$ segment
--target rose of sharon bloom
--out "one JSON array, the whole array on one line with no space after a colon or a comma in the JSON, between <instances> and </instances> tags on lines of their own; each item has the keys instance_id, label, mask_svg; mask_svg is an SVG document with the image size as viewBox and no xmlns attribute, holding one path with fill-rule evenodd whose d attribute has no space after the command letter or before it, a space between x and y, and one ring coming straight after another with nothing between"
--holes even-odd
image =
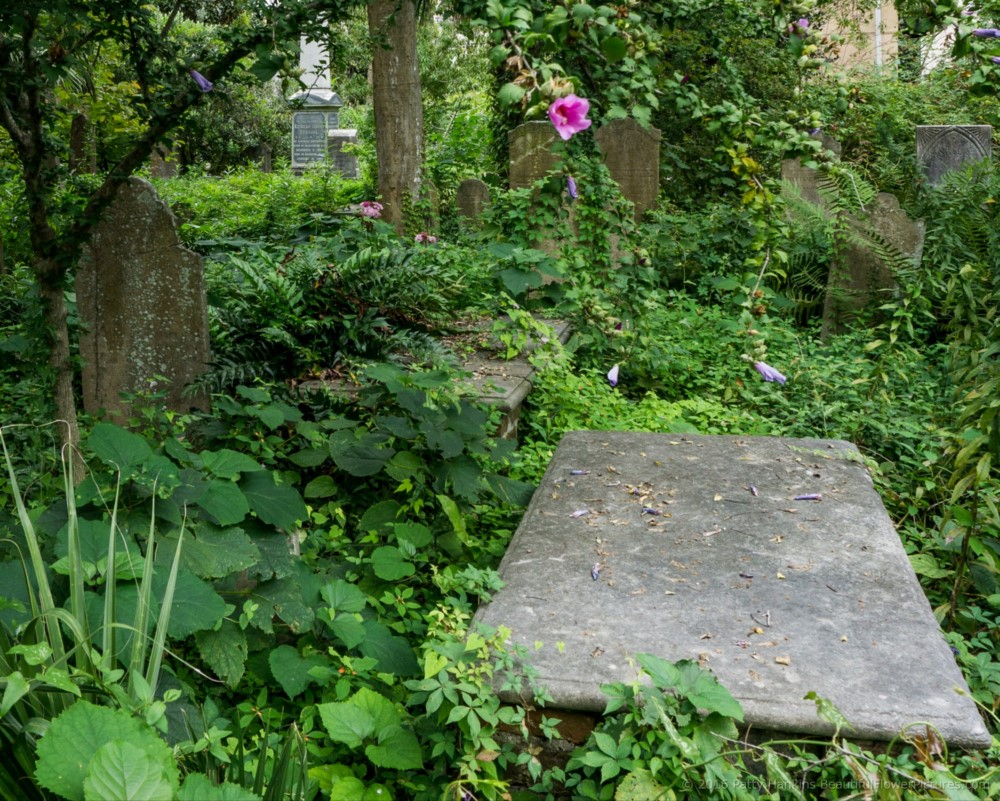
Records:
<instances>
[{"instance_id":1,"label":"rose of sharon bloom","mask_svg":"<svg viewBox=\"0 0 1000 801\"><path fill-rule=\"evenodd\" d=\"M809 20L806 18L800 18L800 19L792 23L788 27L788 33L804 37L808 34L809 24Z\"/></svg>"},{"instance_id":2,"label":"rose of sharon bloom","mask_svg":"<svg viewBox=\"0 0 1000 801\"><path fill-rule=\"evenodd\" d=\"M215 85L194 69L190 70L190 74L200 90L205 93L206 93L212 90Z\"/></svg>"},{"instance_id":3,"label":"rose of sharon bloom","mask_svg":"<svg viewBox=\"0 0 1000 801\"><path fill-rule=\"evenodd\" d=\"M616 387L618 383L619 375L619 365L615 364L607 374L607 378L611 387Z\"/></svg>"},{"instance_id":4,"label":"rose of sharon bloom","mask_svg":"<svg viewBox=\"0 0 1000 801\"><path fill-rule=\"evenodd\" d=\"M557 132L563 140L568 140L575 134L591 126L591 120L585 118L589 111L589 101L574 94L570 94L565 97L561 97L552 102L548 110L548 115Z\"/></svg>"},{"instance_id":5,"label":"rose of sharon bloom","mask_svg":"<svg viewBox=\"0 0 1000 801\"><path fill-rule=\"evenodd\" d=\"M425 231L423 231L414 236L415 242L423 244L423 243L432 244L437 243L437 236L432 235Z\"/></svg>"},{"instance_id":6,"label":"rose of sharon bloom","mask_svg":"<svg viewBox=\"0 0 1000 801\"><path fill-rule=\"evenodd\" d=\"M753 364L754 368L760 373L764 380L770 382L775 381L784 385L787 379L784 375L777 370L763 362L758 361Z\"/></svg>"},{"instance_id":7,"label":"rose of sharon bloom","mask_svg":"<svg viewBox=\"0 0 1000 801\"><path fill-rule=\"evenodd\" d=\"M1000 29L992 28L981 28L972 30L972 35L987 38L1000 38Z\"/></svg>"},{"instance_id":8,"label":"rose of sharon bloom","mask_svg":"<svg viewBox=\"0 0 1000 801\"><path fill-rule=\"evenodd\" d=\"M369 218L376 219L380 217L383 209L383 205L375 201L362 201L360 205L360 211L361 215Z\"/></svg>"}]
</instances>

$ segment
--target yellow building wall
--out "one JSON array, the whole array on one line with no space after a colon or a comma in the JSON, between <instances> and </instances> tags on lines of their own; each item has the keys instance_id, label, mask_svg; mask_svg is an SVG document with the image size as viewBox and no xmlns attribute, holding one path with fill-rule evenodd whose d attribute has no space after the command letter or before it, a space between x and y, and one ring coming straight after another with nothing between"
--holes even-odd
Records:
<instances>
[{"instance_id":1,"label":"yellow building wall","mask_svg":"<svg viewBox=\"0 0 1000 801\"><path fill-rule=\"evenodd\" d=\"M836 35L840 38L839 53L833 61L834 66L849 70L880 67L894 68L898 52L899 17L893 3L886 1L879 4L875 10L859 11L853 2L844 2L836 14L820 30L825 36Z\"/></svg>"}]
</instances>

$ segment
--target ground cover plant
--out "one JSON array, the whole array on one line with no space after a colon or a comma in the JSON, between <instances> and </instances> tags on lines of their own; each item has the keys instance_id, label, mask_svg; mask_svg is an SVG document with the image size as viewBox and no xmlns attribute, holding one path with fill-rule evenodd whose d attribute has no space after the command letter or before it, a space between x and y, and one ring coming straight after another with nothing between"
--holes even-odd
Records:
<instances>
[{"instance_id":1,"label":"ground cover plant","mask_svg":"<svg viewBox=\"0 0 1000 801\"><path fill-rule=\"evenodd\" d=\"M988 168L956 174L943 186L907 199L929 221L922 264L894 263L900 291L845 333L822 340L809 298L795 292L839 247L837 224L822 221L804 234L773 173L783 154L822 158L808 132L815 117L803 98L819 46L802 5L721 3L714 18L696 3L557 6L521 1L460 5L486 25L506 107L489 121L550 116L560 138L557 169L530 189L501 193L478 231L412 203L402 237L379 220L372 181L347 182L327 171L189 175L157 185L175 207L186 243L206 254L214 364L199 387L212 395L209 409L182 413L164 409L155 389L133 399L128 426L83 418L78 463L64 456L49 394L43 315L22 222L31 210L5 157L0 205L6 258L0 268L0 432L5 480L0 485L0 797L14 799L447 799L980 798L1000 795L997 751L949 753L932 727L908 728L886 754L852 742L842 715L825 698L812 698L832 737L759 744L741 738L742 708L712 675L694 664L633 655L648 684L611 684L604 721L562 765L547 767L527 745L530 706L542 739L556 737L557 715L530 674L525 706L499 704L495 688L518 680L506 631L470 630L471 614L501 586L496 566L563 432L580 428L845 438L858 444L989 727L996 734L1000 690L997 477L1000 431L997 415L997 174ZM588 114L596 120L630 115L671 127L673 179L659 209L637 224L592 145ZM497 411L480 405L458 366L464 338L440 339L472 319L486 319L498 356L518 356L531 338L540 378L522 414L519 445L496 438ZM815 85L815 103L849 136L859 163L823 169L834 188L850 168L852 192L905 183L908 168L894 167L905 104L880 100L882 140L836 89ZM483 88L465 74L471 97L439 92L430 170L442 184L490 171L481 137ZM59 233L68 230L96 181L67 175L49 205ZM570 319L575 334L563 348L534 314ZM351 392L330 394L308 380L345 381ZM137 119L100 118L123 137ZM992 52L983 51L973 74L989 79ZM263 47L245 71L283 54ZM953 74L942 102L961 103ZM758 71L754 52L774 45Z\"/></svg>"}]
</instances>

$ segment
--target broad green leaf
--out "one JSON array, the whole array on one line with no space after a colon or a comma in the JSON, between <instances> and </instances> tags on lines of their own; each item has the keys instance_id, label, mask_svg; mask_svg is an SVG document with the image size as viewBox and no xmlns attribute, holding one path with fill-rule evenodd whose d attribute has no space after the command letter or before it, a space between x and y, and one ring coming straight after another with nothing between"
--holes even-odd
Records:
<instances>
[{"instance_id":1,"label":"broad green leaf","mask_svg":"<svg viewBox=\"0 0 1000 801\"><path fill-rule=\"evenodd\" d=\"M374 504L365 511L357 525L358 530L362 532L374 531L379 533L386 527L395 522L402 507L396 500L385 500Z\"/></svg>"},{"instance_id":2,"label":"broad green leaf","mask_svg":"<svg viewBox=\"0 0 1000 801\"><path fill-rule=\"evenodd\" d=\"M426 465L420 457L410 451L398 451L388 462L385 467L387 474L395 480L400 481L420 475L426 470Z\"/></svg>"},{"instance_id":3,"label":"broad green leaf","mask_svg":"<svg viewBox=\"0 0 1000 801\"><path fill-rule=\"evenodd\" d=\"M381 741L389 732L398 728L401 722L401 716L394 703L378 693L368 688L361 688L356 694L349 699L349 703L364 711L369 715L372 722L372 731L375 738Z\"/></svg>"},{"instance_id":4,"label":"broad green leaf","mask_svg":"<svg viewBox=\"0 0 1000 801\"><path fill-rule=\"evenodd\" d=\"M339 613L330 625L331 629L349 650L355 648L363 642L366 636L366 630L363 622L355 613Z\"/></svg>"},{"instance_id":5,"label":"broad green leaf","mask_svg":"<svg viewBox=\"0 0 1000 801\"><path fill-rule=\"evenodd\" d=\"M252 599L261 605L254 622L265 631L270 630L259 623L258 618L270 619L276 616L286 623L295 632L306 631L312 624L315 617L314 609L304 599L301 573L296 569L291 576L266 582L257 587Z\"/></svg>"},{"instance_id":6,"label":"broad green leaf","mask_svg":"<svg viewBox=\"0 0 1000 801\"><path fill-rule=\"evenodd\" d=\"M419 674L419 664L408 641L391 633L384 625L375 621L368 620L364 622L366 637L359 646L359 651L364 655L378 660L378 670L400 676L413 676Z\"/></svg>"},{"instance_id":7,"label":"broad green leaf","mask_svg":"<svg viewBox=\"0 0 1000 801\"><path fill-rule=\"evenodd\" d=\"M666 788L657 782L649 771L641 769L635 769L622 778L615 792L615 801L661 801L668 796Z\"/></svg>"},{"instance_id":8,"label":"broad green leaf","mask_svg":"<svg viewBox=\"0 0 1000 801\"><path fill-rule=\"evenodd\" d=\"M191 533L185 536L180 564L201 578L208 579L222 578L255 565L261 558L260 549L241 528L217 528L206 522L197 525ZM157 556L161 559L169 555L170 545ZM167 537L162 542L176 543L176 537Z\"/></svg>"},{"instance_id":9,"label":"broad green leaf","mask_svg":"<svg viewBox=\"0 0 1000 801\"><path fill-rule=\"evenodd\" d=\"M167 633L174 639L182 639L200 630L213 629L219 624L226 612L226 603L211 586L186 569L179 569L176 584ZM160 565L153 578L153 590L156 598L162 602L169 575L166 566Z\"/></svg>"},{"instance_id":10,"label":"broad green leaf","mask_svg":"<svg viewBox=\"0 0 1000 801\"><path fill-rule=\"evenodd\" d=\"M84 796L87 801L172 801L177 787L177 777L174 771L172 783L162 764L151 758L145 750L121 739L100 746L88 768L88 774L84 782ZM166 757L172 764L172 755L167 748Z\"/></svg>"},{"instance_id":11,"label":"broad green leaf","mask_svg":"<svg viewBox=\"0 0 1000 801\"><path fill-rule=\"evenodd\" d=\"M365 750L366 755L371 762L378 767L400 770L417 770L423 767L423 758L419 742L414 734L399 727L395 727L380 736L378 745L369 745Z\"/></svg>"},{"instance_id":12,"label":"broad green leaf","mask_svg":"<svg viewBox=\"0 0 1000 801\"><path fill-rule=\"evenodd\" d=\"M508 82L501 87L497 94L497 98L501 105L508 106L518 103L522 100L526 92L524 88L514 83Z\"/></svg>"},{"instance_id":13,"label":"broad green leaf","mask_svg":"<svg viewBox=\"0 0 1000 801\"><path fill-rule=\"evenodd\" d=\"M143 438L112 423L98 423L93 428L87 439L87 446L103 461L121 471L123 478L130 476L135 472L135 468L141 465L153 455L152 450Z\"/></svg>"},{"instance_id":14,"label":"broad green leaf","mask_svg":"<svg viewBox=\"0 0 1000 801\"><path fill-rule=\"evenodd\" d=\"M195 642L202 658L218 677L230 687L235 687L243 676L248 650L246 635L236 622L224 620L218 630L199 631L195 633Z\"/></svg>"},{"instance_id":15,"label":"broad green leaf","mask_svg":"<svg viewBox=\"0 0 1000 801\"><path fill-rule=\"evenodd\" d=\"M84 784L91 761L102 746L113 741L124 741L144 752L143 759L159 764L169 784L174 787L178 785L177 770L170 748L155 732L123 710L96 706L85 700L78 700L51 722L47 732L38 742L37 753L36 779L45 788L71 801L85 801Z\"/></svg>"},{"instance_id":16,"label":"broad green leaf","mask_svg":"<svg viewBox=\"0 0 1000 801\"><path fill-rule=\"evenodd\" d=\"M514 296L519 296L524 294L527 290L537 288L541 286L543 282L541 275L536 271L528 271L517 268L509 268L500 272L500 277L505 287L510 294Z\"/></svg>"},{"instance_id":17,"label":"broad green leaf","mask_svg":"<svg viewBox=\"0 0 1000 801\"><path fill-rule=\"evenodd\" d=\"M349 702L322 703L317 706L325 729L332 740L343 743L351 748L358 748L363 744L365 739L373 737L374 733L374 721L371 715L366 711Z\"/></svg>"},{"instance_id":18,"label":"broad green leaf","mask_svg":"<svg viewBox=\"0 0 1000 801\"><path fill-rule=\"evenodd\" d=\"M409 522L397 523L393 528L394 533L398 540L407 542L417 549L423 548L429 545L433 540L433 534L429 528L422 524Z\"/></svg>"},{"instance_id":19,"label":"broad green leaf","mask_svg":"<svg viewBox=\"0 0 1000 801\"><path fill-rule=\"evenodd\" d=\"M27 645L16 645L7 650L7 654L14 656L21 656L26 664L32 666L38 666L45 662L51 657L53 652L51 647L47 642L43 641L38 643Z\"/></svg>"},{"instance_id":20,"label":"broad green leaf","mask_svg":"<svg viewBox=\"0 0 1000 801\"><path fill-rule=\"evenodd\" d=\"M332 477L327 475L322 475L315 478L308 483L303 490L303 494L306 499L325 498L333 497L338 494L338 488Z\"/></svg>"},{"instance_id":21,"label":"broad green leaf","mask_svg":"<svg viewBox=\"0 0 1000 801\"><path fill-rule=\"evenodd\" d=\"M387 581L394 581L411 576L416 572L413 564L407 560L399 549L393 546L384 546L376 549L372 554L371 561L375 574L380 578Z\"/></svg>"},{"instance_id":22,"label":"broad green leaf","mask_svg":"<svg viewBox=\"0 0 1000 801\"><path fill-rule=\"evenodd\" d=\"M303 692L313 679L309 672L312 668L326 665L328 661L327 657L317 654L303 657L293 646L283 645L270 651L268 659L272 674L289 697L293 698Z\"/></svg>"},{"instance_id":23,"label":"broad green leaf","mask_svg":"<svg viewBox=\"0 0 1000 801\"><path fill-rule=\"evenodd\" d=\"M692 661L684 660L676 663L680 676L680 680L675 692L685 695L696 707L739 721L743 721L743 712L740 704L718 680L715 676Z\"/></svg>"},{"instance_id":24,"label":"broad green leaf","mask_svg":"<svg viewBox=\"0 0 1000 801\"><path fill-rule=\"evenodd\" d=\"M297 522L306 518L309 513L299 493L294 487L287 485L277 485L272 474L266 470L247 474L240 482L240 487L245 495L252 511L264 522L284 530L293 529Z\"/></svg>"},{"instance_id":25,"label":"broad green leaf","mask_svg":"<svg viewBox=\"0 0 1000 801\"><path fill-rule=\"evenodd\" d=\"M279 578L285 578L292 573L298 560L291 552L288 535L271 530L259 524L250 526L245 523L242 528L248 533L252 541L257 547L260 553L260 561L249 569L250 576L262 579Z\"/></svg>"},{"instance_id":26,"label":"broad green leaf","mask_svg":"<svg viewBox=\"0 0 1000 801\"><path fill-rule=\"evenodd\" d=\"M771 784L780 787L793 796L798 801L805 801L805 797L798 787L796 782L788 772L781 756L776 752L768 748L763 751L765 764L768 778Z\"/></svg>"},{"instance_id":27,"label":"broad green leaf","mask_svg":"<svg viewBox=\"0 0 1000 801\"><path fill-rule=\"evenodd\" d=\"M229 449L224 448L217 451L202 451L199 455L205 470L220 478L227 479L239 478L240 474L262 470L262 466L255 460L248 455Z\"/></svg>"},{"instance_id":28,"label":"broad green leaf","mask_svg":"<svg viewBox=\"0 0 1000 801\"><path fill-rule=\"evenodd\" d=\"M940 567L937 561L931 554L923 553L909 555L911 566L916 574L925 576L929 578L941 578L951 575L952 571L944 568Z\"/></svg>"},{"instance_id":29,"label":"broad green leaf","mask_svg":"<svg viewBox=\"0 0 1000 801\"><path fill-rule=\"evenodd\" d=\"M205 774L188 774L185 779L176 797L177 801L261 801L260 796L241 786L226 782L214 786Z\"/></svg>"},{"instance_id":30,"label":"broad green leaf","mask_svg":"<svg viewBox=\"0 0 1000 801\"><path fill-rule=\"evenodd\" d=\"M214 479L206 482L205 490L195 502L197 506L202 509L221 526L229 526L242 522L251 509L247 498L238 485L228 480L222 479Z\"/></svg>"},{"instance_id":31,"label":"broad green leaf","mask_svg":"<svg viewBox=\"0 0 1000 801\"><path fill-rule=\"evenodd\" d=\"M367 603L365 594L353 583L340 579L326 583L320 590L321 596L328 606L338 612L361 612Z\"/></svg>"},{"instance_id":32,"label":"broad green leaf","mask_svg":"<svg viewBox=\"0 0 1000 801\"><path fill-rule=\"evenodd\" d=\"M380 446L372 439L366 439L342 449L331 450L331 455L335 463L339 468L356 477L365 477L377 474L395 454L395 450L387 446Z\"/></svg>"},{"instance_id":33,"label":"broad green leaf","mask_svg":"<svg viewBox=\"0 0 1000 801\"><path fill-rule=\"evenodd\" d=\"M610 36L601 41L601 50L608 62L612 64L622 60L627 55L627 45L625 41L617 36Z\"/></svg>"},{"instance_id":34,"label":"broad green leaf","mask_svg":"<svg viewBox=\"0 0 1000 801\"><path fill-rule=\"evenodd\" d=\"M343 778L334 785L330 794L330 801L392 801L392 795L384 785L378 784L366 785L360 780L352 776Z\"/></svg>"},{"instance_id":35,"label":"broad green leaf","mask_svg":"<svg viewBox=\"0 0 1000 801\"><path fill-rule=\"evenodd\" d=\"M7 674L4 678L7 682L0 705L0 718L7 714L19 700L29 692L30 688L30 684L19 671L15 671Z\"/></svg>"},{"instance_id":36,"label":"broad green leaf","mask_svg":"<svg viewBox=\"0 0 1000 801\"><path fill-rule=\"evenodd\" d=\"M456 536L462 544L468 547L471 543L468 535L464 518L455 501L446 495L439 494L436 496L438 501L449 520Z\"/></svg>"}]
</instances>

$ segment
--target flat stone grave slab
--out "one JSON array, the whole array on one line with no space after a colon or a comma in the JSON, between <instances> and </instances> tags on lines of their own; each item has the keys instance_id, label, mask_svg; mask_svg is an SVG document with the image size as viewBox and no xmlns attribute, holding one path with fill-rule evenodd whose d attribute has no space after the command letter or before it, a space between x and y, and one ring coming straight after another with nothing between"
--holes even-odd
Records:
<instances>
[{"instance_id":1,"label":"flat stone grave slab","mask_svg":"<svg viewBox=\"0 0 1000 801\"><path fill-rule=\"evenodd\" d=\"M634 681L638 675L630 657L645 651L673 661L690 659L713 671L742 705L751 728L800 734L829 734L833 728L817 717L815 702L803 698L810 690L834 703L853 725L848 735L860 740L890 740L911 723L930 722L952 746L986 748L991 740L857 449L848 442L826 440L573 431L563 438L499 568L506 585L477 615L475 622L512 629L511 641L527 648L541 684L553 695L547 714L559 709L603 712L606 703L601 684Z\"/></svg>"}]
</instances>

